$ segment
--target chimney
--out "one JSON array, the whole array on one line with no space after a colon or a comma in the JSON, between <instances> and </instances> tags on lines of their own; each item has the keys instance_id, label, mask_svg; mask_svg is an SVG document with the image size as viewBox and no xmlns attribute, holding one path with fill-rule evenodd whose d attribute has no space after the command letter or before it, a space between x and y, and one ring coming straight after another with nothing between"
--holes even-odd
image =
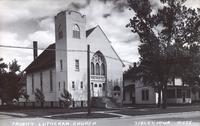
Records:
<instances>
[{"instance_id":1,"label":"chimney","mask_svg":"<svg viewBox=\"0 0 200 126\"><path fill-rule=\"evenodd\" d=\"M37 41L33 41L33 59L35 60L37 58L38 54L38 50Z\"/></svg>"}]
</instances>

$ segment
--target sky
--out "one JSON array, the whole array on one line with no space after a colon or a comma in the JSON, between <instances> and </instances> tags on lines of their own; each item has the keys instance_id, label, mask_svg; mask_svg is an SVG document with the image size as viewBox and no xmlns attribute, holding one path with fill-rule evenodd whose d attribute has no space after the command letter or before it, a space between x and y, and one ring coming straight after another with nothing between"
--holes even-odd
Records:
<instances>
[{"instance_id":1,"label":"sky","mask_svg":"<svg viewBox=\"0 0 200 126\"><path fill-rule=\"evenodd\" d=\"M138 35L133 33L132 33L130 29L125 27L129 22L129 19L134 15L133 11L128 9L127 3L125 1L127 0L107 0L107 2L104 0L0 0L0 18L1 16L0 25L0 45L18 46L27 47L32 47L32 41L38 41L39 48L46 48L50 44L55 43L54 22L54 16L61 11L68 9L72 9L80 12L85 15L87 19L86 28L88 29L99 25L103 30L111 42L113 47L123 61L124 60L132 63L125 63L127 66L139 61L138 46L140 44ZM25 69L33 60L33 51L29 49L23 49L1 48L0 46L0 57L4 59L4 62L9 63L15 58L21 66L21 70ZM195 8L200 7L200 0L187 0L186 5L189 7ZM150 0L152 5L154 6L155 10L161 6L159 0ZM41 50L38 52L41 53Z\"/></svg>"}]
</instances>

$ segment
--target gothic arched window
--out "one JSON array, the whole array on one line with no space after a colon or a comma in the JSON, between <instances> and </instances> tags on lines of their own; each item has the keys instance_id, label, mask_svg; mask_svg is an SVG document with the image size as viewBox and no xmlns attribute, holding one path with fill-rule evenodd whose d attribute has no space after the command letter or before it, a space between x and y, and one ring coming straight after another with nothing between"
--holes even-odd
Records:
<instances>
[{"instance_id":1,"label":"gothic arched window","mask_svg":"<svg viewBox=\"0 0 200 126\"><path fill-rule=\"evenodd\" d=\"M105 75L105 66L102 62L101 67L101 75Z\"/></svg>"},{"instance_id":2,"label":"gothic arched window","mask_svg":"<svg viewBox=\"0 0 200 126\"><path fill-rule=\"evenodd\" d=\"M63 33L61 25L61 23L58 28L58 39L62 39L63 37Z\"/></svg>"},{"instance_id":3,"label":"gothic arched window","mask_svg":"<svg viewBox=\"0 0 200 126\"><path fill-rule=\"evenodd\" d=\"M100 67L98 63L96 63L96 75L100 75Z\"/></svg>"},{"instance_id":4,"label":"gothic arched window","mask_svg":"<svg viewBox=\"0 0 200 126\"><path fill-rule=\"evenodd\" d=\"M73 31L73 38L81 39L80 38L80 29L78 25L76 24L75 24L72 29Z\"/></svg>"},{"instance_id":5,"label":"gothic arched window","mask_svg":"<svg viewBox=\"0 0 200 126\"><path fill-rule=\"evenodd\" d=\"M91 75L94 75L95 73L94 68L94 64L95 63L91 62Z\"/></svg>"}]
</instances>

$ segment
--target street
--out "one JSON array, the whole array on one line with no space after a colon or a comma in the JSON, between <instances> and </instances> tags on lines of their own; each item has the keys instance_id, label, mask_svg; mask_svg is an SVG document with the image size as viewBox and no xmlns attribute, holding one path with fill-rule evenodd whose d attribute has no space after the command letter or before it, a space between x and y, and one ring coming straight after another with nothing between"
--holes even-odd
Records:
<instances>
[{"instance_id":1,"label":"street","mask_svg":"<svg viewBox=\"0 0 200 126\"><path fill-rule=\"evenodd\" d=\"M0 114L0 125L3 126L125 126L153 126L182 126L199 126L200 124L200 111L191 111L189 112L168 113L160 114L144 115L134 116L120 115L120 117L107 118L91 119L58 119L60 118L55 119L43 117L30 117L32 118L23 117L23 114L21 118L17 117L8 115L5 114L7 113ZM111 112L106 112L110 114L116 114Z\"/></svg>"}]
</instances>

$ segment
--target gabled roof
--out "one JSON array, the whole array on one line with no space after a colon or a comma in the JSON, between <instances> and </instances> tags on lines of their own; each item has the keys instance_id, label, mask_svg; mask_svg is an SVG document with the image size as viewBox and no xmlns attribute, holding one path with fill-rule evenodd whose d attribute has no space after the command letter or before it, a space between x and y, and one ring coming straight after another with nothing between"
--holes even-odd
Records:
<instances>
[{"instance_id":1,"label":"gabled roof","mask_svg":"<svg viewBox=\"0 0 200 126\"><path fill-rule=\"evenodd\" d=\"M28 74L30 72L39 70L44 69L51 67L55 67L55 43L50 45L34 60L25 70Z\"/></svg>"},{"instance_id":2,"label":"gabled roof","mask_svg":"<svg viewBox=\"0 0 200 126\"><path fill-rule=\"evenodd\" d=\"M86 37L88 37L96 27L94 27L92 28L87 30L86 33Z\"/></svg>"},{"instance_id":3,"label":"gabled roof","mask_svg":"<svg viewBox=\"0 0 200 126\"><path fill-rule=\"evenodd\" d=\"M111 41L108 39L108 37L106 36L105 32L102 30L102 28L98 25L95 27L91 29L93 31L94 29L98 27L104 35L109 43L110 43L110 46L113 51L116 55L122 64L123 68L125 65L115 50L114 50L114 48L112 47L112 45L111 45ZM90 29L89 30L90 30Z\"/></svg>"}]
</instances>

